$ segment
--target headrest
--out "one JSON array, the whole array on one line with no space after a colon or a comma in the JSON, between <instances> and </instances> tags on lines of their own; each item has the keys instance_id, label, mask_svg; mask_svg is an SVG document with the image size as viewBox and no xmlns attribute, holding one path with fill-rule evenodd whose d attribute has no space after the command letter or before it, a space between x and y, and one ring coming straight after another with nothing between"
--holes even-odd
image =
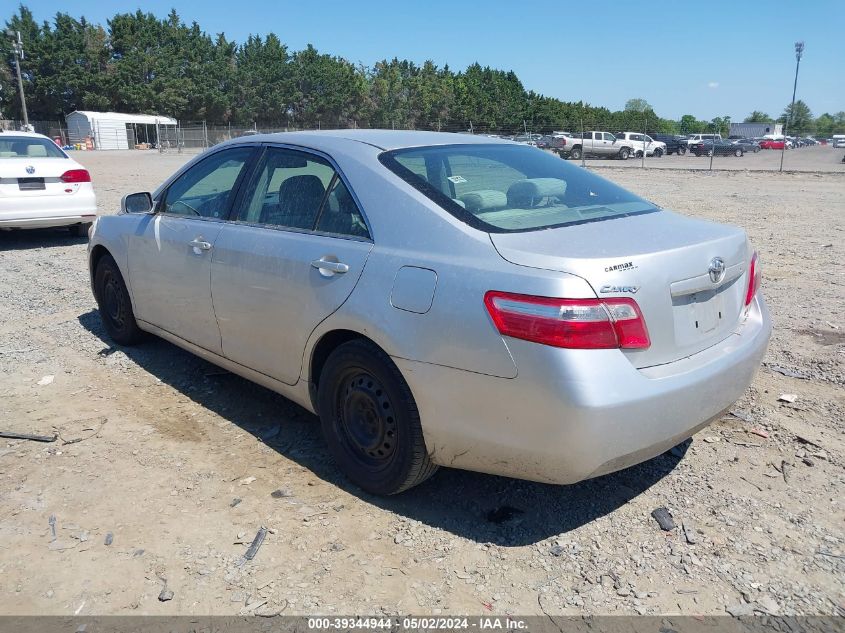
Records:
<instances>
[{"instance_id":1,"label":"headrest","mask_svg":"<svg viewBox=\"0 0 845 633\"><path fill-rule=\"evenodd\" d=\"M508 203L508 197L504 192L497 190L479 190L462 194L459 198L465 208L471 212L477 212L506 207Z\"/></svg>"},{"instance_id":2,"label":"headrest","mask_svg":"<svg viewBox=\"0 0 845 633\"><path fill-rule=\"evenodd\" d=\"M304 201L310 202L315 198L321 199L325 192L325 189L320 178L314 175L296 175L288 178L281 183L279 190L280 203L293 200L295 204Z\"/></svg>"},{"instance_id":3,"label":"headrest","mask_svg":"<svg viewBox=\"0 0 845 633\"><path fill-rule=\"evenodd\" d=\"M514 182L509 188L507 194L507 199L509 206L532 206L540 202L543 198L564 196L566 191L566 181L555 178L533 178L531 179L525 179Z\"/></svg>"},{"instance_id":4,"label":"headrest","mask_svg":"<svg viewBox=\"0 0 845 633\"><path fill-rule=\"evenodd\" d=\"M35 144L29 144L27 147L27 155L31 157L47 157L47 149L43 145Z\"/></svg>"}]
</instances>

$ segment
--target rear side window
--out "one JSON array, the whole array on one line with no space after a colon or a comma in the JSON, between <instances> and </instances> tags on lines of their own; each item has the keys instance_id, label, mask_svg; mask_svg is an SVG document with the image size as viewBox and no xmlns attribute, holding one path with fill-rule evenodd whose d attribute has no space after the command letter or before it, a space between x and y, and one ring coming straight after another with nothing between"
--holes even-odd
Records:
<instances>
[{"instance_id":1,"label":"rear side window","mask_svg":"<svg viewBox=\"0 0 845 633\"><path fill-rule=\"evenodd\" d=\"M353 236L366 237L368 232L362 216L350 192L328 161L316 155L286 148L268 147L264 153L248 186L236 218L240 221L265 225Z\"/></svg>"},{"instance_id":2,"label":"rear side window","mask_svg":"<svg viewBox=\"0 0 845 633\"><path fill-rule=\"evenodd\" d=\"M5 158L67 158L63 151L58 148L51 140L36 137L14 136L4 134L0 136L0 159Z\"/></svg>"},{"instance_id":3,"label":"rear side window","mask_svg":"<svg viewBox=\"0 0 845 633\"><path fill-rule=\"evenodd\" d=\"M463 144L394 150L381 155L380 160L387 167L451 214L473 227L489 232L515 232L536 230L658 211L654 205L602 178L569 163L548 152L521 145Z\"/></svg>"}]
</instances>

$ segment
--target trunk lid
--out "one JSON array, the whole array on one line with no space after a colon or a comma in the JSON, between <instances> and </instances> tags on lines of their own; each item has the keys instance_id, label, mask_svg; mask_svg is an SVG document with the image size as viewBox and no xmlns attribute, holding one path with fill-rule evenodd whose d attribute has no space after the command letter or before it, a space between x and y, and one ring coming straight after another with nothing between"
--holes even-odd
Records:
<instances>
[{"instance_id":1,"label":"trunk lid","mask_svg":"<svg viewBox=\"0 0 845 633\"><path fill-rule=\"evenodd\" d=\"M585 278L599 298L618 296L634 298L642 311L651 339L651 346L644 350L623 350L637 369L671 362L691 355L718 343L731 335L743 315L750 257L745 231L736 227L686 217L665 211L531 232L489 234L494 246L504 259L517 265L564 272ZM722 259L724 270L713 282L709 270L715 258Z\"/></svg>"},{"instance_id":2,"label":"trunk lid","mask_svg":"<svg viewBox=\"0 0 845 633\"><path fill-rule=\"evenodd\" d=\"M70 158L0 158L0 197L20 197L62 195L67 195L76 191L79 187L78 183L63 183L60 176L70 170L83 168Z\"/></svg>"}]
</instances>

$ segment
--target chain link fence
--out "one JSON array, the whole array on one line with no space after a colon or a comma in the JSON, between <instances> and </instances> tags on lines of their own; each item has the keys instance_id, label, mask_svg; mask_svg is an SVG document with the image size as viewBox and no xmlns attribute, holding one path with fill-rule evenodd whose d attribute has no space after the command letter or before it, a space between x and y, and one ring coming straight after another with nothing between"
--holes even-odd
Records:
<instances>
[{"instance_id":1,"label":"chain link fence","mask_svg":"<svg viewBox=\"0 0 845 633\"><path fill-rule=\"evenodd\" d=\"M813 139L796 134L785 139L780 133L743 139L730 139L730 129L713 127L705 132L674 134L659 129L660 121L643 117L641 124L628 129L613 129L604 120L579 119L563 120L553 125L535 125L528 120L517 126L480 126L471 121L463 123L419 122L412 126L397 126L393 121L383 122L382 129L410 129L490 136L530 144L587 167L663 168L693 170L739 170L762 171L845 172L845 149L834 147L831 139ZM237 126L199 121L158 127L147 146L162 153L199 153L224 141L250 135L302 131L298 127L261 125ZM36 132L47 135L65 147L69 142L67 127L60 121L30 121ZM22 121L0 120L0 130L21 130ZM318 124L314 129L359 129L353 121L351 126Z\"/></svg>"},{"instance_id":2,"label":"chain link fence","mask_svg":"<svg viewBox=\"0 0 845 633\"><path fill-rule=\"evenodd\" d=\"M730 127L713 128L701 133L676 134L660 131L657 120L650 122L644 117L642 124L626 130L610 129L602 121L582 120L564 120L554 125L536 126L525 120L521 126L499 127L479 126L470 121L460 124L437 121L401 127L391 123L384 125L380 129L438 131L503 138L536 146L587 167L662 168L692 170L731 170L776 171L782 169L786 171L821 172L845 172L845 151L833 147L830 141L797 136L784 140L760 137L741 139L730 139ZM170 152L197 153L224 141L249 135L302 131L299 127L259 126L237 126L196 122L177 126L172 132L174 137L160 150ZM357 125L347 126L320 125L313 129L359 129Z\"/></svg>"},{"instance_id":3,"label":"chain link fence","mask_svg":"<svg viewBox=\"0 0 845 633\"><path fill-rule=\"evenodd\" d=\"M63 146L68 143L68 132L67 127L62 121L30 120L29 125L33 128L36 133L42 134L56 140ZM16 131L24 129L23 121L4 119L0 119L0 130L5 131Z\"/></svg>"}]
</instances>

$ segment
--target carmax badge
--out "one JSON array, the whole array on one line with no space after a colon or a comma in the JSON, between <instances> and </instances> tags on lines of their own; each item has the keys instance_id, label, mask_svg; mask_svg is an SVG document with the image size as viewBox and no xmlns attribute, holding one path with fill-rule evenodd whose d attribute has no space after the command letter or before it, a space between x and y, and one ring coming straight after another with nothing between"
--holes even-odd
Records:
<instances>
[{"instance_id":1,"label":"carmax badge","mask_svg":"<svg viewBox=\"0 0 845 633\"><path fill-rule=\"evenodd\" d=\"M635 294L639 290L639 286L622 286L606 285L601 287L600 293L626 293Z\"/></svg>"}]
</instances>

